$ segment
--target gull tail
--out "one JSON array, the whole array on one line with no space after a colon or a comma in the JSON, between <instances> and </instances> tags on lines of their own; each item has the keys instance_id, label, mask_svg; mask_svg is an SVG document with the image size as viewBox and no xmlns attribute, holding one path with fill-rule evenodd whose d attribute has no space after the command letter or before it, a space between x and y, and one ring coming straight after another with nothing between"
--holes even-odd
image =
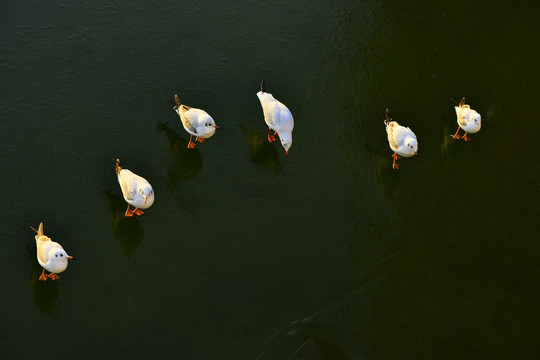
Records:
<instances>
[{"instance_id":1,"label":"gull tail","mask_svg":"<svg viewBox=\"0 0 540 360\"><path fill-rule=\"evenodd\" d=\"M116 161L116 165L115 165L117 176L123 168L121 164L120 165L120 161L117 157Z\"/></svg>"},{"instance_id":2,"label":"gull tail","mask_svg":"<svg viewBox=\"0 0 540 360\"><path fill-rule=\"evenodd\" d=\"M37 230L31 226L29 227L36 232L38 238L44 235L43 227L43 223L41 222L39 226L38 230Z\"/></svg>"},{"instance_id":3,"label":"gull tail","mask_svg":"<svg viewBox=\"0 0 540 360\"><path fill-rule=\"evenodd\" d=\"M461 102L460 100L459 105L457 101L452 98L449 99L454 102L456 104L456 108L461 107L465 104L465 97L462 97Z\"/></svg>"},{"instance_id":4,"label":"gull tail","mask_svg":"<svg viewBox=\"0 0 540 360\"><path fill-rule=\"evenodd\" d=\"M384 122L386 126L387 125L392 121L392 117L391 119L389 112L389 109L387 108L385 111L385 118Z\"/></svg>"},{"instance_id":5,"label":"gull tail","mask_svg":"<svg viewBox=\"0 0 540 360\"><path fill-rule=\"evenodd\" d=\"M176 94L174 94L175 102L174 110L175 108L175 110L180 108L181 104L182 105L180 101L179 96Z\"/></svg>"}]
</instances>

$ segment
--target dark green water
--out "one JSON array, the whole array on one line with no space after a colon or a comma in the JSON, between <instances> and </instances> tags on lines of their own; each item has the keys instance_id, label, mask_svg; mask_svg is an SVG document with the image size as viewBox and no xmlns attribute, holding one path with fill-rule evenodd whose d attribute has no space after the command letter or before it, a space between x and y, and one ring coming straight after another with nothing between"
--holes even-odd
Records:
<instances>
[{"instance_id":1,"label":"dark green water","mask_svg":"<svg viewBox=\"0 0 540 360\"><path fill-rule=\"evenodd\" d=\"M538 162L540 51L540 3L533 1L492 2L440 1L200 1L196 3L165 1L17 1L0 2L0 88L2 221L0 355L1 359L134 358L238 359L540 359L539 167ZM268 144L255 82L265 75L269 91L289 107L295 118L294 142L287 159L279 144ZM157 195L153 207L138 219L124 219L125 205L113 170L115 157L151 182ZM41 269L35 258L34 228L42 221L48 234L75 257L58 282L38 282ZM186 150L188 137L170 103L177 92L186 104L207 110L224 130L194 150ZM419 157L401 160L401 170L393 171L383 123L386 106L396 121L411 127L419 138ZM456 127L454 102L463 96L483 117L483 126L469 144L451 139Z\"/></svg>"}]
</instances>

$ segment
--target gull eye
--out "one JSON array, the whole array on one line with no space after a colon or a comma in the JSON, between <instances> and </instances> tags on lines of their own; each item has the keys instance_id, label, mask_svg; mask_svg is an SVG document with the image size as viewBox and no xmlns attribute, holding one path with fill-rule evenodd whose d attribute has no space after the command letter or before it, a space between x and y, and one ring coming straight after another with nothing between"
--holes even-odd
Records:
<instances>
[{"instance_id":1,"label":"gull eye","mask_svg":"<svg viewBox=\"0 0 540 360\"><path fill-rule=\"evenodd\" d=\"M60 254L61 257L63 257L63 254Z\"/></svg>"},{"instance_id":2,"label":"gull eye","mask_svg":"<svg viewBox=\"0 0 540 360\"><path fill-rule=\"evenodd\" d=\"M55 253L55 257L58 257L57 253L56 255Z\"/></svg>"}]
</instances>

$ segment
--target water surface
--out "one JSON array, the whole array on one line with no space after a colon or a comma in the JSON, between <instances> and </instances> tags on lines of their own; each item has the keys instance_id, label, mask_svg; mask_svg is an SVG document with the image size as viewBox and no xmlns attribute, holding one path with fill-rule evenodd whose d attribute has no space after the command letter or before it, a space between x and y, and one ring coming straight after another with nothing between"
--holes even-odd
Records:
<instances>
[{"instance_id":1,"label":"water surface","mask_svg":"<svg viewBox=\"0 0 540 360\"><path fill-rule=\"evenodd\" d=\"M540 61L538 3L522 0L495 6L491 2L365 1L200 1L196 4L168 1L49 2L25 0L0 3L0 98L3 207L1 307L0 356L11 359L76 358L175 357L189 359L470 359L488 358L537 359L540 355L538 224L539 168L535 155L540 116L537 105ZM264 75L269 91L289 107L295 118L294 143L287 158L278 143L269 145L255 83ZM153 183L156 202L141 218L128 219L114 171L114 158ZM40 282L32 229L43 220L46 232L75 257L58 282ZM186 104L207 110L224 130L194 150L186 149L188 137L171 105L176 92ZM394 172L383 124L385 108L389 108L394 119L414 130L419 140L419 157L401 160L401 169ZM450 138L456 129L454 104L463 96L483 117L483 128L466 143Z\"/></svg>"}]
</instances>

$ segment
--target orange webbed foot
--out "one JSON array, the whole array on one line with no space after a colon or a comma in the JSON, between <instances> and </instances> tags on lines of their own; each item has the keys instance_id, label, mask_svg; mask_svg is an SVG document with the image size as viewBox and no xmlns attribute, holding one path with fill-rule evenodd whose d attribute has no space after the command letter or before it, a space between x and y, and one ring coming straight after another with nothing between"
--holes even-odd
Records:
<instances>
[{"instance_id":1,"label":"orange webbed foot","mask_svg":"<svg viewBox=\"0 0 540 360\"><path fill-rule=\"evenodd\" d=\"M126 209L125 216L126 217L131 217L135 214L134 213L132 210L128 209L127 211Z\"/></svg>"},{"instance_id":2,"label":"orange webbed foot","mask_svg":"<svg viewBox=\"0 0 540 360\"><path fill-rule=\"evenodd\" d=\"M39 280L44 281L45 281L49 278L48 277L45 273L45 271L44 269L41 275L40 274Z\"/></svg>"},{"instance_id":3,"label":"orange webbed foot","mask_svg":"<svg viewBox=\"0 0 540 360\"><path fill-rule=\"evenodd\" d=\"M399 165L396 161L401 158L400 157L397 153L395 153L391 156L393 157L393 169L399 169Z\"/></svg>"},{"instance_id":4,"label":"orange webbed foot","mask_svg":"<svg viewBox=\"0 0 540 360\"><path fill-rule=\"evenodd\" d=\"M132 212L135 214L139 216L144 214L145 213L141 210L137 208Z\"/></svg>"},{"instance_id":5,"label":"orange webbed foot","mask_svg":"<svg viewBox=\"0 0 540 360\"><path fill-rule=\"evenodd\" d=\"M196 137L196 139L194 139L200 143L206 142L205 141L205 139L204 138Z\"/></svg>"},{"instance_id":6,"label":"orange webbed foot","mask_svg":"<svg viewBox=\"0 0 540 360\"><path fill-rule=\"evenodd\" d=\"M468 136L467 138L467 134L466 134L462 136L462 139L465 141L471 141L471 140Z\"/></svg>"},{"instance_id":7,"label":"orange webbed foot","mask_svg":"<svg viewBox=\"0 0 540 360\"><path fill-rule=\"evenodd\" d=\"M270 128L269 127L268 134L268 139L270 143L272 143L276 141L276 136L278 135L274 130L274 135L271 135L271 133L272 129Z\"/></svg>"},{"instance_id":8,"label":"orange webbed foot","mask_svg":"<svg viewBox=\"0 0 540 360\"><path fill-rule=\"evenodd\" d=\"M196 144L193 142L192 141L193 135L190 135L190 137L187 147L188 149L192 149L195 148ZM198 138L199 137L196 137L196 141Z\"/></svg>"},{"instance_id":9,"label":"orange webbed foot","mask_svg":"<svg viewBox=\"0 0 540 360\"><path fill-rule=\"evenodd\" d=\"M53 280L57 280L61 278L57 275L53 273L52 273L47 276Z\"/></svg>"},{"instance_id":10,"label":"orange webbed foot","mask_svg":"<svg viewBox=\"0 0 540 360\"><path fill-rule=\"evenodd\" d=\"M459 133L461 129L461 128L459 125L454 135L451 135L454 139L458 140L462 137L459 134Z\"/></svg>"}]
</instances>

